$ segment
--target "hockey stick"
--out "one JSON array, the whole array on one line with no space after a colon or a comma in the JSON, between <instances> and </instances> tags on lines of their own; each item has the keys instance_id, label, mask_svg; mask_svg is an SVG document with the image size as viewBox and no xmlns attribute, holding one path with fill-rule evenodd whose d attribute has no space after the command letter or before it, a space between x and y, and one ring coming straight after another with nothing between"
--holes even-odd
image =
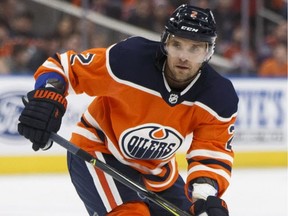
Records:
<instances>
[{"instance_id":1,"label":"hockey stick","mask_svg":"<svg viewBox=\"0 0 288 216\"><path fill-rule=\"evenodd\" d=\"M190 214L180 209L176 206L153 192L148 190L147 189L131 180L130 179L108 165L99 160L91 155L87 152L57 134L52 132L49 138L63 147L71 153L88 162L97 168L112 176L112 177L118 181L136 192L137 192L144 196L151 201L164 209L169 212L176 216L191 216Z\"/></svg>"}]
</instances>

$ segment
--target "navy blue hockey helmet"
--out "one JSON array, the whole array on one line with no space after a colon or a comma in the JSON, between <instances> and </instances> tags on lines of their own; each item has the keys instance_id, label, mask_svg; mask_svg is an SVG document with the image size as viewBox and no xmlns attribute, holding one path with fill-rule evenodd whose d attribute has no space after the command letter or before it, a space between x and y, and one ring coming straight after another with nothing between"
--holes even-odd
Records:
<instances>
[{"instance_id":1,"label":"navy blue hockey helmet","mask_svg":"<svg viewBox=\"0 0 288 216\"><path fill-rule=\"evenodd\" d=\"M161 40L164 44L165 43L170 34L180 37L198 41L207 42L210 44L214 44L217 37L216 28L216 23L213 15L211 9L204 9L186 4L183 4L176 9L170 17L165 27L165 31L163 33Z\"/></svg>"}]
</instances>

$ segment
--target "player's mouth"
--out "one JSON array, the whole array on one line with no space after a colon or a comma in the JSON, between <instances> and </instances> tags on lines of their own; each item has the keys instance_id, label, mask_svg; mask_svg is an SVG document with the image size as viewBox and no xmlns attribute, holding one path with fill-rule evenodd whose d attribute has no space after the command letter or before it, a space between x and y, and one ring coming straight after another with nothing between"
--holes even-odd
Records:
<instances>
[{"instance_id":1,"label":"player's mouth","mask_svg":"<svg viewBox=\"0 0 288 216\"><path fill-rule=\"evenodd\" d=\"M180 65L176 65L176 68L179 70L184 72L185 71L189 70L190 68L188 66Z\"/></svg>"}]
</instances>

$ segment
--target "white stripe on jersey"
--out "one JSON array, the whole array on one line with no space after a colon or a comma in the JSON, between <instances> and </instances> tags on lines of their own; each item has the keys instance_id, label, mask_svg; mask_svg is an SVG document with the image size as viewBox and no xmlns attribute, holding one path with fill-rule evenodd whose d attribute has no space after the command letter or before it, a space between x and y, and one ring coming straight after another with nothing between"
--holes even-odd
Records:
<instances>
[{"instance_id":1,"label":"white stripe on jersey","mask_svg":"<svg viewBox=\"0 0 288 216\"><path fill-rule=\"evenodd\" d=\"M191 159L191 158L199 156L204 157L206 157L218 159L223 159L228 161L232 163L233 163L233 157L232 157L229 155L222 152L209 150L201 149L197 150L193 150L188 154L186 156L187 159Z\"/></svg>"},{"instance_id":2,"label":"white stripe on jersey","mask_svg":"<svg viewBox=\"0 0 288 216\"><path fill-rule=\"evenodd\" d=\"M69 85L68 86L68 93L71 94L75 94L75 91L70 83L69 74L69 69L68 64L69 66L69 61L67 53L62 53L64 54L60 54L60 58L61 64L62 65L64 70L65 76L68 80Z\"/></svg>"},{"instance_id":3,"label":"white stripe on jersey","mask_svg":"<svg viewBox=\"0 0 288 216\"><path fill-rule=\"evenodd\" d=\"M227 174L224 170L218 169L214 169L204 165L197 165L195 166L190 169L189 170L187 174L189 175L194 172L201 171L209 171L219 175L223 177L229 182L230 182L230 178L231 178L228 173Z\"/></svg>"},{"instance_id":4,"label":"white stripe on jersey","mask_svg":"<svg viewBox=\"0 0 288 216\"><path fill-rule=\"evenodd\" d=\"M174 179L172 178L175 177L176 168L175 157L173 157L173 159L171 161L172 167L170 177L169 179L165 179L167 180L161 184L157 183L159 184L154 184L148 181L145 181L147 184L154 188L160 188L164 187L170 183L172 183L170 182Z\"/></svg>"},{"instance_id":5,"label":"white stripe on jersey","mask_svg":"<svg viewBox=\"0 0 288 216\"><path fill-rule=\"evenodd\" d=\"M237 112L231 115L230 117L226 118L220 116L212 109L206 105L198 101L196 101L195 104L196 105L202 108L207 111L212 115L218 120L222 122L227 122L231 121L232 118L237 116Z\"/></svg>"},{"instance_id":6,"label":"white stripe on jersey","mask_svg":"<svg viewBox=\"0 0 288 216\"><path fill-rule=\"evenodd\" d=\"M89 112L87 109L84 113L84 116L85 118L88 122L90 124L95 128L100 130L103 131L96 120L95 120ZM106 137L106 134L105 135Z\"/></svg>"},{"instance_id":7,"label":"white stripe on jersey","mask_svg":"<svg viewBox=\"0 0 288 216\"><path fill-rule=\"evenodd\" d=\"M59 66L55 64L55 63L48 60L46 60L42 65L47 68L50 69L52 69L52 71L56 71L55 70L64 75L64 71L60 68L59 67Z\"/></svg>"},{"instance_id":8,"label":"white stripe on jersey","mask_svg":"<svg viewBox=\"0 0 288 216\"><path fill-rule=\"evenodd\" d=\"M109 212L113 209L112 208L104 191L99 178L95 170L94 166L87 162L86 161L86 165L91 175L95 186L98 192L107 211L108 212ZM104 175L110 189L113 193L112 194L115 201L117 205L119 205L123 204L123 202L117 188L113 178L108 174L107 175L104 171ZM105 163L102 153L98 152L94 152L96 153L96 157L101 161Z\"/></svg>"},{"instance_id":9,"label":"white stripe on jersey","mask_svg":"<svg viewBox=\"0 0 288 216\"><path fill-rule=\"evenodd\" d=\"M76 127L73 131L73 132L78 134L92 141L96 142L103 143L101 139L99 139L96 135L85 128L77 126Z\"/></svg>"}]
</instances>

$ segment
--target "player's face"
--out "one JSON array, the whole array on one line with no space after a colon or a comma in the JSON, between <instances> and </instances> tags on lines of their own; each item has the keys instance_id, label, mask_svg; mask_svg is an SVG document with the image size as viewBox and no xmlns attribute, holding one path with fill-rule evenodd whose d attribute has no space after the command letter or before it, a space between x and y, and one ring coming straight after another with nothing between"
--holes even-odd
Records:
<instances>
[{"instance_id":1,"label":"player's face","mask_svg":"<svg viewBox=\"0 0 288 216\"><path fill-rule=\"evenodd\" d=\"M185 87L193 80L204 60L207 56L208 50L208 44L205 42L200 42L174 36L170 36L166 44L165 48L167 52L167 61L165 71L165 75L168 82L172 87L181 88Z\"/></svg>"}]
</instances>

